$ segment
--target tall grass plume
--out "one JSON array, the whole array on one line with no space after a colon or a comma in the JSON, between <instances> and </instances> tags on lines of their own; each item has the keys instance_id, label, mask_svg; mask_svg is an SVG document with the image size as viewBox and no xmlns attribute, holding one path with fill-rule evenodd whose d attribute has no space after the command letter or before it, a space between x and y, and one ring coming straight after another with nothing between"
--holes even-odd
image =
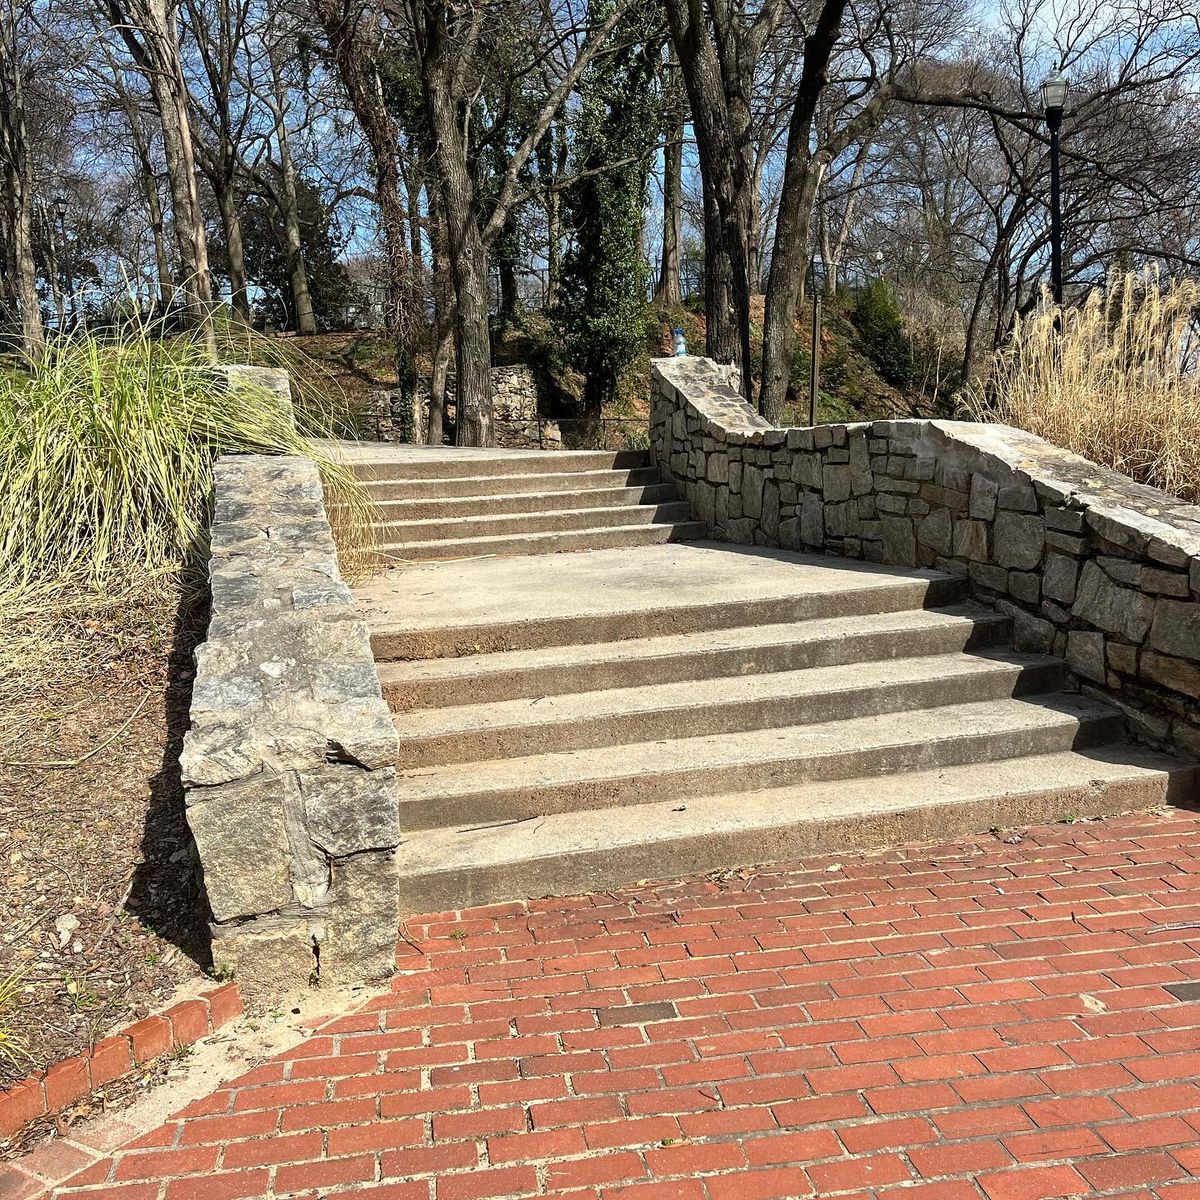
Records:
<instances>
[{"instance_id":1,"label":"tall grass plume","mask_svg":"<svg viewBox=\"0 0 1200 1200\"><path fill-rule=\"evenodd\" d=\"M1189 278L1160 279L1158 272L1129 273L1092 293L1080 307L1064 310L1059 331L1054 307L1048 304L1018 323L1008 344L997 352L987 383L969 388L963 397L968 413L976 419L1001 422L1022 428L1094 461L1197 504L1200 497L1200 284Z\"/></svg>"}]
</instances>

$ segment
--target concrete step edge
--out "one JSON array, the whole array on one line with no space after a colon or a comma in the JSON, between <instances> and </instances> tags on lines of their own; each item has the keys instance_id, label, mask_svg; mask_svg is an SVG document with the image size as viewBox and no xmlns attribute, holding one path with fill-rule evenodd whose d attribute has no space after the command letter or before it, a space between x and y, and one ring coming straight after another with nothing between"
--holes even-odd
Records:
<instances>
[{"instance_id":1,"label":"concrete step edge","mask_svg":"<svg viewBox=\"0 0 1200 1200\"><path fill-rule=\"evenodd\" d=\"M870 715L940 708L957 704L1049 693L1062 686L1064 663L1054 657L997 652L991 655L950 654L769 673L746 677L580 692L558 698L561 708L553 708L553 701L506 701L398 714L394 717L399 737L398 767L405 770L612 745L625 746L664 739L834 722Z\"/></svg>"},{"instance_id":2,"label":"concrete step edge","mask_svg":"<svg viewBox=\"0 0 1200 1200\"><path fill-rule=\"evenodd\" d=\"M477 904L539 896L576 894L654 879L673 878L921 841L940 842L1002 828L1080 817L1103 816L1165 804L1196 802L1197 767L1122 744L1081 753L1072 751L992 762L984 775L974 765L789 788L553 815L500 828L423 830L407 834L396 856L403 902L408 911L446 911Z\"/></svg>"},{"instance_id":3,"label":"concrete step edge","mask_svg":"<svg viewBox=\"0 0 1200 1200\"><path fill-rule=\"evenodd\" d=\"M400 514L396 519L405 519L406 513L428 511L430 519L477 515L473 512L454 511L467 508L479 510L479 515L497 515L511 505L510 512L577 511L594 508L607 508L676 502L675 490L668 484L655 484L543 492L523 492L482 496L405 498L374 501L374 509L379 516L393 520L392 514ZM516 505L530 505L527 510Z\"/></svg>"},{"instance_id":4,"label":"concrete step edge","mask_svg":"<svg viewBox=\"0 0 1200 1200\"><path fill-rule=\"evenodd\" d=\"M440 541L463 540L521 532L524 526L531 533L548 533L617 528L644 523L691 523L689 506L685 502L671 501L663 503L614 506L599 508L551 510L545 511L532 510L515 513L425 518L400 521L374 522L376 536L387 539L387 544L407 545L411 541ZM532 527L544 522L563 522L566 528L537 529ZM444 532L464 534L456 538L429 536Z\"/></svg>"},{"instance_id":5,"label":"concrete step edge","mask_svg":"<svg viewBox=\"0 0 1200 1200\"><path fill-rule=\"evenodd\" d=\"M640 525L590 528L574 530L459 539L445 539L408 543L386 543L375 546L375 552L384 559L396 562L474 557L497 554L532 555L567 551L656 544L667 541L698 540L705 534L704 526L695 522L674 522Z\"/></svg>"},{"instance_id":6,"label":"concrete step edge","mask_svg":"<svg viewBox=\"0 0 1200 1200\"><path fill-rule=\"evenodd\" d=\"M371 634L375 657L380 663L398 659L427 660L510 651L617 642L684 632L710 632L746 626L797 622L840 616L877 615L958 603L964 598L967 583L959 577L928 572L922 576L899 576L885 584L854 585L848 578L846 588L835 593L800 593L759 599L725 600L648 608L467 625L414 627L373 620Z\"/></svg>"},{"instance_id":7,"label":"concrete step edge","mask_svg":"<svg viewBox=\"0 0 1200 1200\"><path fill-rule=\"evenodd\" d=\"M464 657L380 662L377 669L386 699L396 712L563 694L574 691L625 686L650 686L690 679L716 679L781 670L795 670L939 653L970 652L998 645L1007 637L1011 623L1007 616L973 603L941 609L916 609L858 616L702 630L683 634L470 655Z\"/></svg>"},{"instance_id":8,"label":"concrete step edge","mask_svg":"<svg viewBox=\"0 0 1200 1200\"><path fill-rule=\"evenodd\" d=\"M452 454L431 456L425 461L413 455L398 455L395 460L351 461L349 465L358 478L368 480L464 478L478 473L494 477L559 473L575 470L604 470L643 469L651 465L647 451L537 451L523 454L489 456L477 453L459 457Z\"/></svg>"},{"instance_id":9,"label":"concrete step edge","mask_svg":"<svg viewBox=\"0 0 1200 1200\"><path fill-rule=\"evenodd\" d=\"M1095 745L1121 736L1122 724L1117 711L1078 696L1052 695L874 715L841 721L617 745L423 769L400 774L399 791L402 828L519 819L538 814L633 804L685 795L754 790L780 785L952 766Z\"/></svg>"}]
</instances>

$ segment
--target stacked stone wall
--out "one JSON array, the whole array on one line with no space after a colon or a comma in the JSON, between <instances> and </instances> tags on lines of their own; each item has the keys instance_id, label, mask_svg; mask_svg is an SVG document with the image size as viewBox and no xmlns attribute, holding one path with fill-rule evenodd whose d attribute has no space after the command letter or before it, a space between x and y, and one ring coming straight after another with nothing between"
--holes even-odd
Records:
<instances>
[{"instance_id":1,"label":"stacked stone wall","mask_svg":"<svg viewBox=\"0 0 1200 1200\"><path fill-rule=\"evenodd\" d=\"M1011 616L1017 648L1065 656L1081 690L1119 705L1136 735L1150 743L1200 755L1200 509L1008 426L945 421L899 420L785 429L772 427L728 385L728 372L705 358L656 359L652 373L651 443L656 462L715 538L746 544L815 551L903 566L934 568L967 577L973 595Z\"/></svg>"},{"instance_id":2,"label":"stacked stone wall","mask_svg":"<svg viewBox=\"0 0 1200 1200\"><path fill-rule=\"evenodd\" d=\"M216 463L210 559L211 617L206 641L197 650L190 723L181 759L188 820L198 848L212 915L214 964L233 971L245 991L278 992L309 983L315 972L323 982L347 983L388 976L393 969L398 923L398 894L392 854L399 840L395 768L398 749L396 731L379 685L368 632L341 577L316 464L302 457L225 456Z\"/></svg>"}]
</instances>

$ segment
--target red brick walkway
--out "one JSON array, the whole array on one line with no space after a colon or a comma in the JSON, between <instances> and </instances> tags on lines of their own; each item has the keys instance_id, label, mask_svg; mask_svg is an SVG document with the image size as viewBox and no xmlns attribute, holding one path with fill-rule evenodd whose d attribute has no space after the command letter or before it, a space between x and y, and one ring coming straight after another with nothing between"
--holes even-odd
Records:
<instances>
[{"instance_id":1,"label":"red brick walkway","mask_svg":"<svg viewBox=\"0 0 1200 1200\"><path fill-rule=\"evenodd\" d=\"M209 1200L274 1194L383 1200L468 1200L551 1195L562 1200L759 1200L814 1195L915 1200L1021 1200L1074 1195L1199 1200L1200 1177L1200 818L1173 813L1038 829L1015 845L990 837L952 846L911 848L584 897L421 917L410 923L401 977L365 1011L332 1022L298 1050L248 1073L55 1195L132 1200Z\"/></svg>"}]
</instances>

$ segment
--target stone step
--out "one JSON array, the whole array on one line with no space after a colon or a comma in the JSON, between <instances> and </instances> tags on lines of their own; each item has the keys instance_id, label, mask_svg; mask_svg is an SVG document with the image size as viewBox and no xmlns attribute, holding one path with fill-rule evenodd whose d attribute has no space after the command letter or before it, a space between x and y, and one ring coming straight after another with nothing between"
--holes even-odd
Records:
<instances>
[{"instance_id":1,"label":"stone step","mask_svg":"<svg viewBox=\"0 0 1200 1200\"><path fill-rule=\"evenodd\" d=\"M827 722L653 742L643 742L440 767L405 773L398 780L401 829L525 820L547 814L824 781L962 765L1092 746L1121 737L1121 718L1113 709L1082 697L1057 695L1023 699L1005 699Z\"/></svg>"},{"instance_id":2,"label":"stone step","mask_svg":"<svg viewBox=\"0 0 1200 1200\"><path fill-rule=\"evenodd\" d=\"M632 469L544 473L532 473L525 475L476 475L439 478L416 478L384 479L364 481L368 496L378 502L409 499L448 500L458 498L504 496L525 493L577 492L641 487L662 486L658 470L652 466Z\"/></svg>"},{"instance_id":3,"label":"stone step","mask_svg":"<svg viewBox=\"0 0 1200 1200\"><path fill-rule=\"evenodd\" d=\"M683 502L674 501L661 505L631 505L613 507L540 511L527 509L519 513L426 519L398 522L376 523L376 541L386 545L408 545L419 542L447 540L448 535L457 540L524 534L567 532L583 529L605 529L658 523L671 524L691 521L689 506Z\"/></svg>"},{"instance_id":4,"label":"stone step","mask_svg":"<svg viewBox=\"0 0 1200 1200\"><path fill-rule=\"evenodd\" d=\"M846 618L940 607L963 600L966 581L946 574L847 564L816 556L760 554L690 542L686 547L655 546L639 556L646 574L621 572L623 553L606 550L545 560L535 575L507 559L493 559L447 566L433 563L413 570L390 572L359 589L360 605L372 629L372 645L378 661L446 658L558 646L595 644L832 618ZM672 573L667 552L694 551L695 566L686 579ZM631 538L651 534L662 527L617 531ZM575 535L533 535L545 538L568 538Z\"/></svg>"},{"instance_id":5,"label":"stone step","mask_svg":"<svg viewBox=\"0 0 1200 1200\"><path fill-rule=\"evenodd\" d=\"M405 543L382 542L374 548L380 558L390 564L420 561L446 561L487 556L525 556L600 549L641 547L699 538L705 534L705 526L694 522L671 523L590 528L568 531L487 536Z\"/></svg>"},{"instance_id":6,"label":"stone step","mask_svg":"<svg viewBox=\"0 0 1200 1200\"><path fill-rule=\"evenodd\" d=\"M725 678L587 691L567 695L476 704L403 713L396 718L399 740L398 766L403 770L591 748L843 720L902 711L995 700L1053 690L1063 682L1063 662L1051 657L994 651L975 655L961 653Z\"/></svg>"},{"instance_id":7,"label":"stone step","mask_svg":"<svg viewBox=\"0 0 1200 1200\"><path fill-rule=\"evenodd\" d=\"M570 491L530 492L499 495L387 500L375 503L375 519L377 524L428 519L450 520L455 518L602 508L606 509L623 506L656 505L677 501L674 489L668 484L655 484L650 486L600 488Z\"/></svg>"},{"instance_id":8,"label":"stone step","mask_svg":"<svg viewBox=\"0 0 1200 1200\"><path fill-rule=\"evenodd\" d=\"M1005 616L977 604L969 603L944 609L926 609L720 629L582 645L574 644L446 658L379 663L379 673L385 696L394 711L553 696L593 689L641 686L822 667L873 660L934 655L987 648L1007 640L1011 624Z\"/></svg>"},{"instance_id":9,"label":"stone step","mask_svg":"<svg viewBox=\"0 0 1200 1200\"><path fill-rule=\"evenodd\" d=\"M983 771L973 764L918 771L902 775L819 782L747 793L654 800L640 805L544 816L512 824L424 830L408 834L396 855L403 905L408 912L443 911L521 897L589 892L648 879L664 879L926 840L938 842L999 828L1113 814L1171 803L1194 803L1198 795L1196 767L1146 751L1125 746L1082 751L1064 751L991 761Z\"/></svg>"},{"instance_id":10,"label":"stone step","mask_svg":"<svg viewBox=\"0 0 1200 1200\"><path fill-rule=\"evenodd\" d=\"M351 466L357 477L364 480L447 479L469 476L502 476L644 469L650 466L649 453L641 450L601 451L548 451L444 450L434 453L411 447L390 456L380 454L372 458L351 460Z\"/></svg>"}]
</instances>

